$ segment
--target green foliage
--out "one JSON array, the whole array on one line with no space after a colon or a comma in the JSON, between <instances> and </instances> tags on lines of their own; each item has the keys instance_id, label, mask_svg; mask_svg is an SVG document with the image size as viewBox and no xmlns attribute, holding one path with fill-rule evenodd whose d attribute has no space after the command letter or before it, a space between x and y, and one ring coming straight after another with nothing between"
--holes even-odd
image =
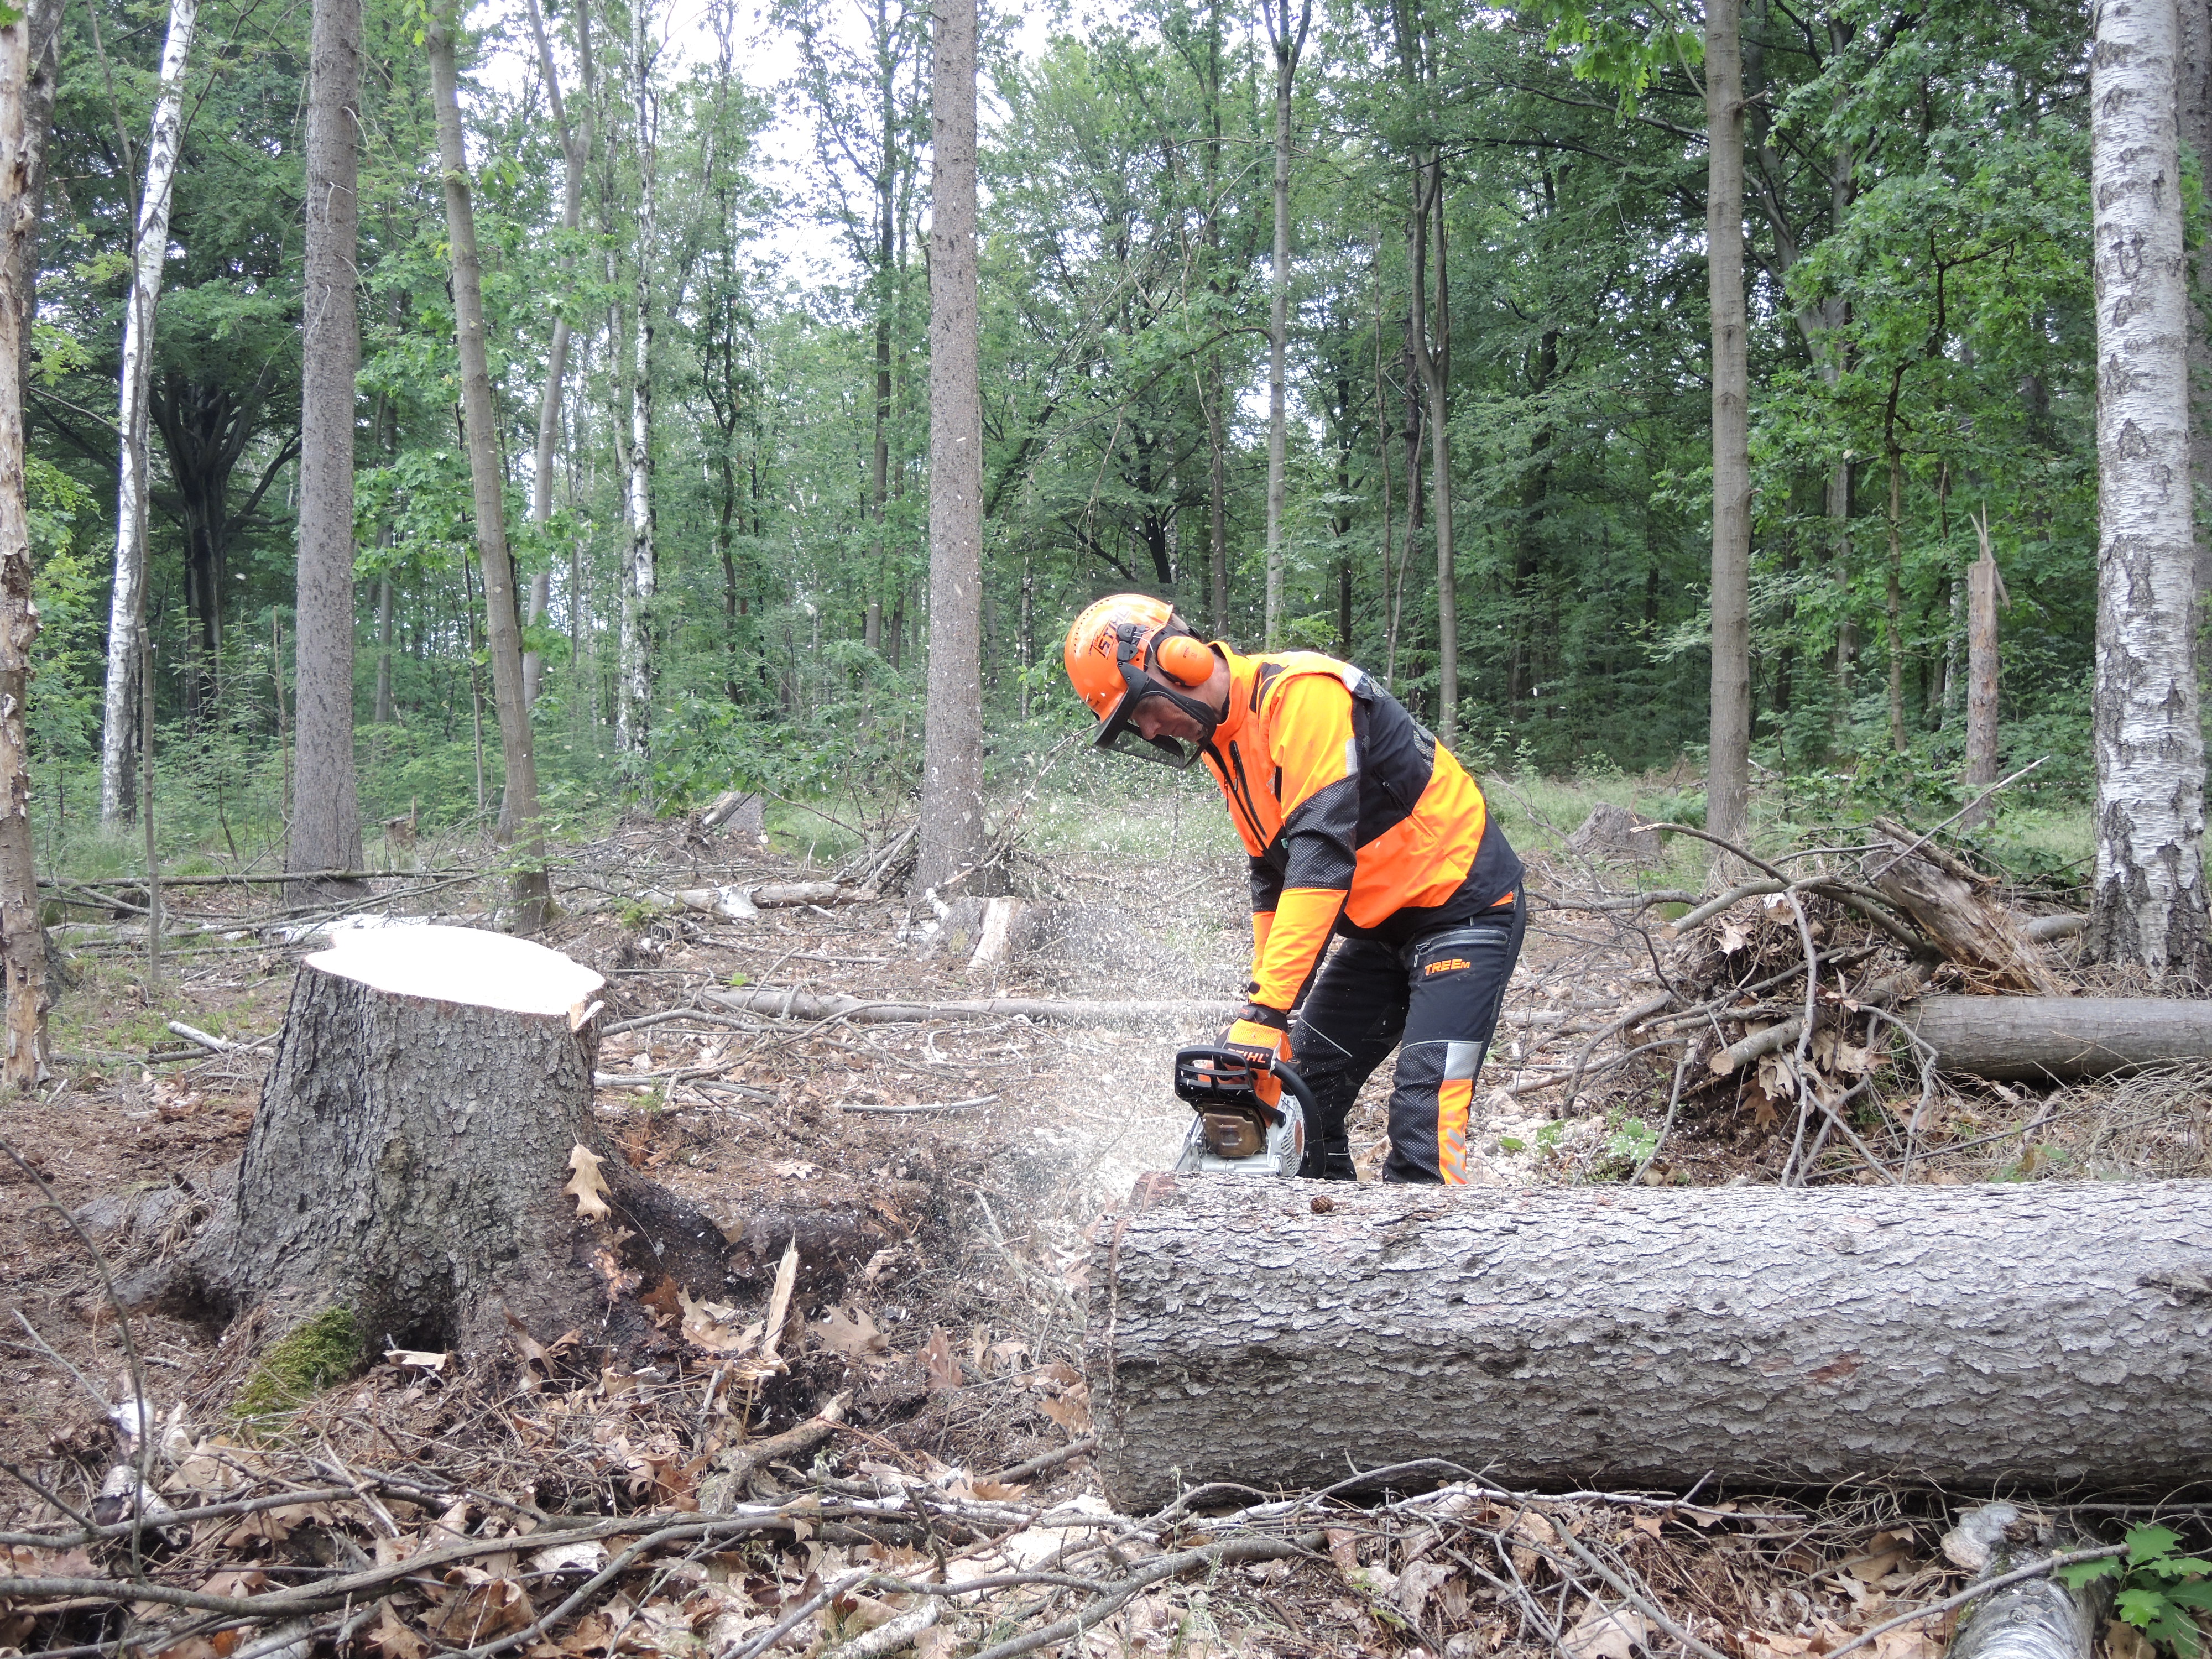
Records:
<instances>
[{"instance_id":1,"label":"green foliage","mask_svg":"<svg viewBox=\"0 0 2212 1659\"><path fill-rule=\"evenodd\" d=\"M2106 1577L2118 1580L2114 1607L2118 1617L2181 1659L2196 1659L2203 1644L2198 1615L2212 1612L2212 1560L2179 1553L2182 1536L2163 1525L2148 1523L2131 1527L2126 1536L2126 1555L2057 1567L2055 1575L2074 1589Z\"/></svg>"},{"instance_id":2,"label":"green foliage","mask_svg":"<svg viewBox=\"0 0 2212 1659\"><path fill-rule=\"evenodd\" d=\"M1626 1176L1656 1152L1659 1143L1658 1135L1640 1118L1631 1116L1613 1126L1601 1147L1607 1171Z\"/></svg>"},{"instance_id":3,"label":"green foliage","mask_svg":"<svg viewBox=\"0 0 2212 1659\"><path fill-rule=\"evenodd\" d=\"M331 1307L291 1330L264 1351L233 1403L233 1413L242 1418L266 1417L295 1411L326 1387L351 1375L361 1365L365 1352L349 1310Z\"/></svg>"}]
</instances>

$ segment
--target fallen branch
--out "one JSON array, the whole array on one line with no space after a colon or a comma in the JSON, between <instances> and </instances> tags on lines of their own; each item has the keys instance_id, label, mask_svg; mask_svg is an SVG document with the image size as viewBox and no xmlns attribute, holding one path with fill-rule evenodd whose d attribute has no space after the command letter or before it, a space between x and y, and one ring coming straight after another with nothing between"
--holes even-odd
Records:
<instances>
[{"instance_id":1,"label":"fallen branch","mask_svg":"<svg viewBox=\"0 0 2212 1659\"><path fill-rule=\"evenodd\" d=\"M996 1092L973 1098L945 1103L900 1105L848 1102L838 1103L836 1109L848 1112L892 1115L904 1115L961 1110L989 1104L999 1098Z\"/></svg>"},{"instance_id":2,"label":"fallen branch","mask_svg":"<svg viewBox=\"0 0 2212 1659\"><path fill-rule=\"evenodd\" d=\"M1887 1632L1952 1610L1994 1590L2052 1571L2058 1567L2125 1554L2128 1546L2121 1544L2060 1553L2005 1574L1978 1583L1953 1595L1877 1625L1832 1650L1826 1659L1838 1659L1870 1644Z\"/></svg>"},{"instance_id":3,"label":"fallen branch","mask_svg":"<svg viewBox=\"0 0 2212 1659\"><path fill-rule=\"evenodd\" d=\"M1156 1559L1118 1583L1103 1587L1098 1599L1071 1617L981 1650L971 1659L1013 1659L1042 1647L1066 1642L1106 1618L1152 1584L1195 1569L1313 1554L1326 1544L1325 1534L1315 1531L1293 1539L1257 1537L1233 1539Z\"/></svg>"}]
</instances>

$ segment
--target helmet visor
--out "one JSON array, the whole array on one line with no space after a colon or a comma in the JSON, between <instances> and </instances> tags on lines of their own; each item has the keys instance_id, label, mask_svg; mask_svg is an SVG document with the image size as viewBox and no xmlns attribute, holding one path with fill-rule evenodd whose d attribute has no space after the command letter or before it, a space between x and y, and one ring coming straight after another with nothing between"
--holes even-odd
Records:
<instances>
[{"instance_id":1,"label":"helmet visor","mask_svg":"<svg viewBox=\"0 0 2212 1659\"><path fill-rule=\"evenodd\" d=\"M1164 735L1146 739L1129 721L1135 707L1147 696L1165 696L1165 692L1150 687L1125 695L1112 712L1101 723L1092 744L1093 749L1167 766L1178 770L1186 769L1198 761L1202 751L1202 744Z\"/></svg>"}]
</instances>

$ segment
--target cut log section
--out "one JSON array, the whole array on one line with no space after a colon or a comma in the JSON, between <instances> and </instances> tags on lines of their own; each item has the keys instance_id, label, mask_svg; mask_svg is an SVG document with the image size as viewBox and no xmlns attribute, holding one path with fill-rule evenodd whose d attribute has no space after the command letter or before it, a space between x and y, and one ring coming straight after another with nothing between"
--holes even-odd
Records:
<instances>
[{"instance_id":1,"label":"cut log section","mask_svg":"<svg viewBox=\"0 0 2212 1659\"><path fill-rule=\"evenodd\" d=\"M1873 887L1907 912L1936 948L1965 971L1976 988L2059 997L2067 988L2023 932L2021 925L1990 891L1994 884L1930 842L1888 819L1876 818L1873 825L1890 843L1887 849L1869 854Z\"/></svg>"},{"instance_id":2,"label":"cut log section","mask_svg":"<svg viewBox=\"0 0 2212 1659\"><path fill-rule=\"evenodd\" d=\"M1684 1488L1709 1476L1808 1485L1890 1477L1970 1490L2006 1486L2168 1489L2212 1468L2212 1188L2198 1182L2041 1184L1833 1190L1500 1189L1328 1186L1247 1177L1147 1176L1124 1212L1099 1226L1090 1263L1086 1353L1102 1474L1119 1508L1142 1514L1186 1488L1220 1480L1270 1491L1322 1487L1365 1468L1442 1458L1504 1486Z\"/></svg>"},{"instance_id":3,"label":"cut log section","mask_svg":"<svg viewBox=\"0 0 2212 1659\"><path fill-rule=\"evenodd\" d=\"M1938 1069L2000 1080L2062 1080L2124 1073L2175 1061L2212 1058L2212 1002L2186 1000L2027 997L1936 996L1923 999L1904 1011L1917 1037L1935 1051Z\"/></svg>"},{"instance_id":4,"label":"cut log section","mask_svg":"<svg viewBox=\"0 0 2212 1659\"><path fill-rule=\"evenodd\" d=\"M301 1310L344 1306L363 1340L417 1348L480 1346L503 1336L509 1313L546 1340L575 1328L589 1340L622 1343L646 1334L647 1319L623 1293L672 1279L700 1297L727 1294L730 1248L719 1227L611 1156L577 1176L575 1149L605 1152L591 1109L599 975L540 945L484 931L428 927L362 933L302 962L231 1200L193 1249L184 1284L170 1287L226 1314L282 1299ZM594 1204L563 1194L581 1181L594 1187Z\"/></svg>"}]
</instances>

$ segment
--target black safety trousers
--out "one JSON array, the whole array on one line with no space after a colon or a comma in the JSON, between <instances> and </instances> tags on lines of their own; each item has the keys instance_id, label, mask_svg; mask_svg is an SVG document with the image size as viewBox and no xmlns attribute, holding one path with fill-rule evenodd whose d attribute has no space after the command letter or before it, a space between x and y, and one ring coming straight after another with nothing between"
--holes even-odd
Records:
<instances>
[{"instance_id":1,"label":"black safety trousers","mask_svg":"<svg viewBox=\"0 0 2212 1659\"><path fill-rule=\"evenodd\" d=\"M1511 905L1444 926L1400 945L1352 936L1340 939L1297 1012L1291 1036L1295 1067L1315 1092L1319 1121L1309 1126L1303 1176L1333 1180L1355 1180L1346 1123L1361 1088L1395 1047L1400 1051L1389 1107L1389 1152L1381 1178L1389 1182L1465 1183L1468 1120L1476 1082L1526 931L1524 902L1517 893Z\"/></svg>"}]
</instances>

